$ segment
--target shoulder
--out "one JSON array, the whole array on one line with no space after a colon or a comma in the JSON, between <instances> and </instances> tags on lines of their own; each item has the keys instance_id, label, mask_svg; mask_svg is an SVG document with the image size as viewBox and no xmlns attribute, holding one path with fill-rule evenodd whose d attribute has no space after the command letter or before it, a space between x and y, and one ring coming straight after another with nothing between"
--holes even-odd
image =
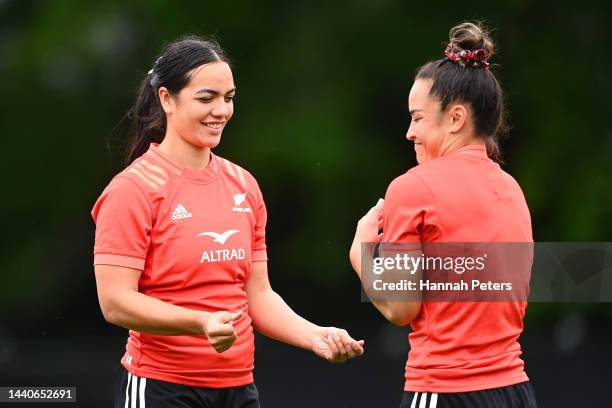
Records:
<instances>
[{"instance_id":1,"label":"shoulder","mask_svg":"<svg viewBox=\"0 0 612 408\"><path fill-rule=\"evenodd\" d=\"M457 167L461 165L461 157L451 156L437 158L418 165L410 169L408 173L412 174L425 182L429 183L438 176L442 176L456 172Z\"/></svg>"},{"instance_id":2,"label":"shoulder","mask_svg":"<svg viewBox=\"0 0 612 408\"><path fill-rule=\"evenodd\" d=\"M500 168L499 172L501 176L502 181L506 191L518 201L523 202L525 206L527 205L526 200L525 194L522 188L516 179L510 174Z\"/></svg>"},{"instance_id":3,"label":"shoulder","mask_svg":"<svg viewBox=\"0 0 612 408\"><path fill-rule=\"evenodd\" d=\"M115 177L111 183L128 184L128 182L120 180L127 180L146 194L159 191L166 185L170 178L168 171L151 155L146 155L137 159Z\"/></svg>"},{"instance_id":4,"label":"shoulder","mask_svg":"<svg viewBox=\"0 0 612 408\"><path fill-rule=\"evenodd\" d=\"M415 169L412 169L407 172L394 179L389 186L385 198L385 202L398 202L411 203L415 204L429 202L433 201L433 195L427 184L418 172L412 171Z\"/></svg>"},{"instance_id":5,"label":"shoulder","mask_svg":"<svg viewBox=\"0 0 612 408\"><path fill-rule=\"evenodd\" d=\"M132 163L113 178L105 189L103 195L111 193L116 194L120 194L127 197L132 197L135 195L140 195L150 200L157 196L164 190L170 178L169 172L165 169L152 157L143 156Z\"/></svg>"},{"instance_id":6,"label":"shoulder","mask_svg":"<svg viewBox=\"0 0 612 408\"><path fill-rule=\"evenodd\" d=\"M105 188L95 203L93 211L96 215L103 208L115 208L119 211L134 208L138 208L142 210L150 211L157 197L162 197L161 191L163 191L169 179L169 173L152 158L143 156L132 163L126 168L115 176L113 178Z\"/></svg>"},{"instance_id":7,"label":"shoulder","mask_svg":"<svg viewBox=\"0 0 612 408\"><path fill-rule=\"evenodd\" d=\"M430 192L430 185L435 178L434 175L438 174L446 168L446 167L436 160L432 160L432 161L417 165L395 179L393 181L390 186L396 189L412 190L420 190Z\"/></svg>"},{"instance_id":8,"label":"shoulder","mask_svg":"<svg viewBox=\"0 0 612 408\"><path fill-rule=\"evenodd\" d=\"M503 180L507 182L508 184L520 189L520 186L517 180L509 173L499 167L499 171Z\"/></svg>"},{"instance_id":9,"label":"shoulder","mask_svg":"<svg viewBox=\"0 0 612 408\"><path fill-rule=\"evenodd\" d=\"M219 171L227 178L238 184L242 185L245 188L254 188L259 190L259 186L257 181L250 171L232 161L217 155L214 155L215 159L218 161Z\"/></svg>"},{"instance_id":10,"label":"shoulder","mask_svg":"<svg viewBox=\"0 0 612 408\"><path fill-rule=\"evenodd\" d=\"M453 194L459 189L464 188L466 184L475 177L480 178L487 174L494 174L501 171L498 164L487 158L483 159L482 158L456 154L437 158L418 165L410 169L408 173L412 175L430 190L433 195L441 195L446 196L452 193Z\"/></svg>"},{"instance_id":11,"label":"shoulder","mask_svg":"<svg viewBox=\"0 0 612 408\"><path fill-rule=\"evenodd\" d=\"M401 190L417 187L422 187L424 184L417 172L412 171L415 169L411 169L396 178L390 183L389 188L390 189L402 191Z\"/></svg>"}]
</instances>

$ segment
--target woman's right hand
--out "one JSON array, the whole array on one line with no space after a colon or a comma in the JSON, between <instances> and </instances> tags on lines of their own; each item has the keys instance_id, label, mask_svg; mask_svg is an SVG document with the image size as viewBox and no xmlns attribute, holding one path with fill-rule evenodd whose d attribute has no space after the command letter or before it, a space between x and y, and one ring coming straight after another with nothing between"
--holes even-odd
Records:
<instances>
[{"instance_id":1,"label":"woman's right hand","mask_svg":"<svg viewBox=\"0 0 612 408\"><path fill-rule=\"evenodd\" d=\"M381 197L377 202L358 222L353 241L349 252L349 256L351 263L356 271L361 269L361 247L362 243L366 243L379 242L382 238L382 233L379 231L382 229L384 200Z\"/></svg>"},{"instance_id":2,"label":"woman's right hand","mask_svg":"<svg viewBox=\"0 0 612 408\"><path fill-rule=\"evenodd\" d=\"M204 330L210 343L218 353L222 353L231 347L237 338L236 333L232 324L242 316L243 312L241 311L235 313L224 311L218 311L220 312L211 313L205 323L205 328Z\"/></svg>"}]
</instances>

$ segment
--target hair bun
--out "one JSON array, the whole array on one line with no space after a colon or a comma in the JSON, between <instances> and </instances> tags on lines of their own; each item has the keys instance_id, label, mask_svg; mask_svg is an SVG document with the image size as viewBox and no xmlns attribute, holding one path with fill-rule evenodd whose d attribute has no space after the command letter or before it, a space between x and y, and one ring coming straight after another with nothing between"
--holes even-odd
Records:
<instances>
[{"instance_id":1,"label":"hair bun","mask_svg":"<svg viewBox=\"0 0 612 408\"><path fill-rule=\"evenodd\" d=\"M479 24L468 22L464 22L452 28L449 33L449 42L445 52L447 58L465 66L472 67L489 67L487 60L493 56L494 52L494 45L487 30Z\"/></svg>"}]
</instances>

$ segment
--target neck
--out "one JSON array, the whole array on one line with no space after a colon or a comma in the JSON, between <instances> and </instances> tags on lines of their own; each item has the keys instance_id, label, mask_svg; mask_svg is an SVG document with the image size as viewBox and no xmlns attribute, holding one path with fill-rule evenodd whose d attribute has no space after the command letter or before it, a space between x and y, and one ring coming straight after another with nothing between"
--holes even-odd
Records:
<instances>
[{"instance_id":1,"label":"neck","mask_svg":"<svg viewBox=\"0 0 612 408\"><path fill-rule=\"evenodd\" d=\"M458 134L454 134L456 135L451 135L445 139L441 146L439 151L441 156L449 155L462 148L466 146L473 145L486 145L483 139L473 136L469 136Z\"/></svg>"},{"instance_id":2,"label":"neck","mask_svg":"<svg viewBox=\"0 0 612 408\"><path fill-rule=\"evenodd\" d=\"M196 147L186 141L176 133L168 129L162 142L159 146L159 151L176 164L190 168L197 171L203 170L208 164L210 160L210 147Z\"/></svg>"}]
</instances>

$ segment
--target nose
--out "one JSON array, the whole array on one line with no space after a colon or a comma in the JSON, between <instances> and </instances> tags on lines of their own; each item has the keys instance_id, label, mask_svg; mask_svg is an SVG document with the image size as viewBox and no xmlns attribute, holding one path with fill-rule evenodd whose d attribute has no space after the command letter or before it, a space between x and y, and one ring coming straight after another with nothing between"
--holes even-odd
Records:
<instances>
[{"instance_id":1,"label":"nose","mask_svg":"<svg viewBox=\"0 0 612 408\"><path fill-rule=\"evenodd\" d=\"M221 100L216 102L211 112L212 115L218 117L227 117L229 114L230 110L229 105L225 100Z\"/></svg>"},{"instance_id":2,"label":"nose","mask_svg":"<svg viewBox=\"0 0 612 408\"><path fill-rule=\"evenodd\" d=\"M412 121L407 131L406 136L407 140L412 141L414 141L416 137L415 133L412 126L413 122Z\"/></svg>"}]
</instances>

